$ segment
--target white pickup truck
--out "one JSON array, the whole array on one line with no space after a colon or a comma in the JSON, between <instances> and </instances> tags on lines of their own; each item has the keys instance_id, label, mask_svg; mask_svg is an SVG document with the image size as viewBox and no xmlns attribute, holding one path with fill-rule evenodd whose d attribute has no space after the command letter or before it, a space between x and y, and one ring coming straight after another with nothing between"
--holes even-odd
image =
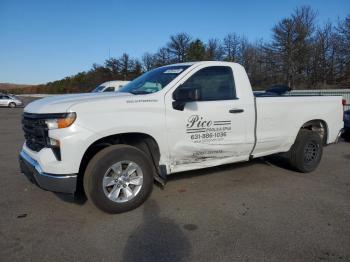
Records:
<instances>
[{"instance_id":1,"label":"white pickup truck","mask_svg":"<svg viewBox=\"0 0 350 262\"><path fill-rule=\"evenodd\" d=\"M167 175L182 171L198 169L249 160L255 158L283 152L295 170L302 172L311 172L317 167L321 159L323 146L337 142L343 125L342 97L292 97L267 94L254 95L247 75L243 67L237 63L207 61L169 65L149 71L125 86L117 93L64 95L45 98L31 103L25 107L22 122L26 140L20 153L20 164L22 172L40 187L47 190L59 192L74 193L79 186L83 186L86 195L99 209L111 213L117 213L134 209L145 201L151 192L154 180L164 184Z\"/></svg>"},{"instance_id":2,"label":"white pickup truck","mask_svg":"<svg viewBox=\"0 0 350 262\"><path fill-rule=\"evenodd\" d=\"M106 92L116 92L120 90L123 86L130 82L131 81L127 81L115 80L116 81L111 81L105 82L101 84L91 91L91 92L95 93Z\"/></svg>"}]
</instances>

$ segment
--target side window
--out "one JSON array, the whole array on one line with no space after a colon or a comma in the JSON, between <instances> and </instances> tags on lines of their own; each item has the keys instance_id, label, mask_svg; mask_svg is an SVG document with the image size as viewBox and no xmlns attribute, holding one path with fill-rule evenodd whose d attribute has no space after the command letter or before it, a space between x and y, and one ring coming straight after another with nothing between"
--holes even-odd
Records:
<instances>
[{"instance_id":1,"label":"side window","mask_svg":"<svg viewBox=\"0 0 350 262\"><path fill-rule=\"evenodd\" d=\"M106 88L104 91L105 92L114 92L115 90L115 88L111 86L111 87Z\"/></svg>"},{"instance_id":2,"label":"side window","mask_svg":"<svg viewBox=\"0 0 350 262\"><path fill-rule=\"evenodd\" d=\"M234 84L233 73L231 68L226 66L215 66L201 69L188 79L180 88L199 88L201 91L201 101L224 100L230 100L236 98L235 86Z\"/></svg>"}]
</instances>

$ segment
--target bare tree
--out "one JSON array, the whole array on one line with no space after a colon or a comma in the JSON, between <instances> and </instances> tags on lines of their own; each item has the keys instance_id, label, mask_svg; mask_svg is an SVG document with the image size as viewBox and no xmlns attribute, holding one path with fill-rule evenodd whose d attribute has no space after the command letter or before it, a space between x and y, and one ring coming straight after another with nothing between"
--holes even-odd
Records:
<instances>
[{"instance_id":1,"label":"bare tree","mask_svg":"<svg viewBox=\"0 0 350 262\"><path fill-rule=\"evenodd\" d=\"M155 67L156 63L156 59L155 55L152 54L148 52L146 52L142 57L142 63L144 71L148 71Z\"/></svg>"},{"instance_id":2,"label":"bare tree","mask_svg":"<svg viewBox=\"0 0 350 262\"><path fill-rule=\"evenodd\" d=\"M269 49L275 54L277 71L281 68L285 82L291 87L295 87L295 80L303 80L307 75L309 61L311 53L311 46L312 36L314 29L314 21L316 14L310 7L304 7L297 8L290 18L283 18L273 29L273 39Z\"/></svg>"},{"instance_id":3,"label":"bare tree","mask_svg":"<svg viewBox=\"0 0 350 262\"><path fill-rule=\"evenodd\" d=\"M336 50L335 54L336 66L336 71L335 73L339 81L345 83L345 87L350 85L350 27L350 14L344 20L340 20L336 28L336 37L335 35L336 43Z\"/></svg>"},{"instance_id":4,"label":"bare tree","mask_svg":"<svg viewBox=\"0 0 350 262\"><path fill-rule=\"evenodd\" d=\"M117 77L119 73L120 69L120 63L118 59L114 58L110 58L105 61L105 67L109 69L112 73L113 77Z\"/></svg>"},{"instance_id":5,"label":"bare tree","mask_svg":"<svg viewBox=\"0 0 350 262\"><path fill-rule=\"evenodd\" d=\"M334 61L335 43L333 39L334 35L332 24L328 23L323 27L317 29L314 37L312 45L313 47L311 59L312 63L312 66L310 75L312 79L313 84L322 83L324 87L327 83L327 81L330 85L333 81Z\"/></svg>"},{"instance_id":6,"label":"bare tree","mask_svg":"<svg viewBox=\"0 0 350 262\"><path fill-rule=\"evenodd\" d=\"M159 49L155 56L155 65L157 66L161 66L166 65L171 63L170 52L168 48L163 47Z\"/></svg>"},{"instance_id":7,"label":"bare tree","mask_svg":"<svg viewBox=\"0 0 350 262\"><path fill-rule=\"evenodd\" d=\"M220 40L215 38L212 38L208 40L208 41L206 49L206 55L208 60L222 60L223 58L223 48L221 45Z\"/></svg>"},{"instance_id":8,"label":"bare tree","mask_svg":"<svg viewBox=\"0 0 350 262\"><path fill-rule=\"evenodd\" d=\"M142 74L143 70L142 68L142 64L139 59L134 59L132 65L133 65L131 73L131 78L130 78L131 80L137 77Z\"/></svg>"},{"instance_id":9,"label":"bare tree","mask_svg":"<svg viewBox=\"0 0 350 262\"><path fill-rule=\"evenodd\" d=\"M200 39L196 39L190 43L186 56L186 60L189 61L202 61L206 59L206 49L205 45Z\"/></svg>"},{"instance_id":10,"label":"bare tree","mask_svg":"<svg viewBox=\"0 0 350 262\"><path fill-rule=\"evenodd\" d=\"M188 34L184 33L180 33L176 35L172 35L170 38L170 42L167 45L169 52L175 57L175 61L177 62L181 62L185 61L186 55L191 41L191 37Z\"/></svg>"},{"instance_id":11,"label":"bare tree","mask_svg":"<svg viewBox=\"0 0 350 262\"><path fill-rule=\"evenodd\" d=\"M292 14L292 18L295 24L295 35L296 37L294 45L296 47L292 50L294 51L293 58L295 62L296 71L295 76L296 83L302 83L300 82L308 83L309 76L310 70L310 60L312 56L312 47L313 35L315 31L315 22L316 12L312 10L310 6L303 6L299 8L296 8L294 14Z\"/></svg>"},{"instance_id":12,"label":"bare tree","mask_svg":"<svg viewBox=\"0 0 350 262\"><path fill-rule=\"evenodd\" d=\"M121 69L121 71L120 72L124 80L128 79L129 74L132 69L133 65L133 62L129 55L125 53L124 52L120 58L119 58Z\"/></svg>"},{"instance_id":13,"label":"bare tree","mask_svg":"<svg viewBox=\"0 0 350 262\"><path fill-rule=\"evenodd\" d=\"M232 62L236 61L239 49L239 36L234 33L230 33L224 37L223 44L224 42L223 48L224 46L224 52L225 58L223 58L227 61L232 61Z\"/></svg>"}]
</instances>

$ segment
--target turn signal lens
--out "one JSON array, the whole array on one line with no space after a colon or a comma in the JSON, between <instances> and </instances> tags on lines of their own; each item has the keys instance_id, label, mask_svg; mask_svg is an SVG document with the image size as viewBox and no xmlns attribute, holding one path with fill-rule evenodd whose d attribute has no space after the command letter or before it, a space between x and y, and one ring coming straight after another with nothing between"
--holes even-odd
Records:
<instances>
[{"instance_id":1,"label":"turn signal lens","mask_svg":"<svg viewBox=\"0 0 350 262\"><path fill-rule=\"evenodd\" d=\"M48 129L59 129L68 127L72 125L76 119L76 113L69 113L64 116L65 117L60 118L50 119L46 120L46 122Z\"/></svg>"},{"instance_id":2,"label":"turn signal lens","mask_svg":"<svg viewBox=\"0 0 350 262\"><path fill-rule=\"evenodd\" d=\"M72 125L76 118L76 114L75 113L71 113L67 118L59 119L57 119L57 122L58 128L65 128L70 126L71 125Z\"/></svg>"}]
</instances>

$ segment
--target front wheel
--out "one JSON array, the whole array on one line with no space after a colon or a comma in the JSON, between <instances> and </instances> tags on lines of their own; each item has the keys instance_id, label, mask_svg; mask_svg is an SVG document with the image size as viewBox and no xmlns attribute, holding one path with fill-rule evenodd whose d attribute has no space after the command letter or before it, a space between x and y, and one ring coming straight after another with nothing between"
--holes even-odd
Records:
<instances>
[{"instance_id":1,"label":"front wheel","mask_svg":"<svg viewBox=\"0 0 350 262\"><path fill-rule=\"evenodd\" d=\"M143 203L151 193L153 185L153 169L148 157L144 152L134 147L126 145L114 145L106 148L97 153L90 162L87 167L84 176L84 189L87 196L98 208L108 213L119 213L128 211L134 209Z\"/></svg>"},{"instance_id":2,"label":"front wheel","mask_svg":"<svg viewBox=\"0 0 350 262\"><path fill-rule=\"evenodd\" d=\"M292 167L301 172L306 173L311 172L315 170L319 164L322 156L323 150L323 143L321 137L316 133L310 130L304 130L300 130L295 142L288 153L289 161Z\"/></svg>"},{"instance_id":3,"label":"front wheel","mask_svg":"<svg viewBox=\"0 0 350 262\"><path fill-rule=\"evenodd\" d=\"M16 104L12 102L10 102L8 106L11 108L15 108L16 106Z\"/></svg>"}]
</instances>

